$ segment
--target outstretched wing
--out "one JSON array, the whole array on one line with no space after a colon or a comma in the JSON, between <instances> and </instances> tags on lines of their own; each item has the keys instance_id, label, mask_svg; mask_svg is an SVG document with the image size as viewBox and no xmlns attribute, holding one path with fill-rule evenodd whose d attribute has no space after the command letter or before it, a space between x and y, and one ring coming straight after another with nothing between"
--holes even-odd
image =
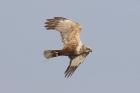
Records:
<instances>
[{"instance_id":1,"label":"outstretched wing","mask_svg":"<svg viewBox=\"0 0 140 93\"><path fill-rule=\"evenodd\" d=\"M84 54L77 56L69 56L70 60L69 66L67 68L64 74L66 75L64 76L68 78L70 76L72 76L72 75L79 65L84 61L86 57L89 53L84 53Z\"/></svg>"},{"instance_id":2,"label":"outstretched wing","mask_svg":"<svg viewBox=\"0 0 140 93\"><path fill-rule=\"evenodd\" d=\"M81 42L80 38L80 34L82 27L77 23L72 21L65 18L59 17L54 17L54 19L47 19L47 22L44 23L47 25L43 26L48 30L53 29L51 30L56 30L60 32L63 45L64 46L67 44L78 44L76 43Z\"/></svg>"}]
</instances>

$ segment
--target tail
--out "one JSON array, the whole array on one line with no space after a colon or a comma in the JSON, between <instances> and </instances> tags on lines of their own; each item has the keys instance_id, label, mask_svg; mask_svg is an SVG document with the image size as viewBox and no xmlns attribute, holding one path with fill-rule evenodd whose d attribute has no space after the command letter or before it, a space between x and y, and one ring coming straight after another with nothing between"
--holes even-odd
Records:
<instances>
[{"instance_id":1,"label":"tail","mask_svg":"<svg viewBox=\"0 0 140 93\"><path fill-rule=\"evenodd\" d=\"M48 59L55 57L54 55L54 51L52 50L45 50L44 53L44 57Z\"/></svg>"},{"instance_id":2,"label":"tail","mask_svg":"<svg viewBox=\"0 0 140 93\"><path fill-rule=\"evenodd\" d=\"M48 59L55 57L62 56L63 56L65 55L61 53L61 50L45 50L44 53L44 57Z\"/></svg>"}]
</instances>

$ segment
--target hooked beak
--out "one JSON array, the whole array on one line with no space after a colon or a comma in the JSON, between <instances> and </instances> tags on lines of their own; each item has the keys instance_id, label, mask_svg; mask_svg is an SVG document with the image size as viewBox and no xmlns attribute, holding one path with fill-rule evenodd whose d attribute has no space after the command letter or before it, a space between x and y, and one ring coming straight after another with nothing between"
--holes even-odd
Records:
<instances>
[{"instance_id":1,"label":"hooked beak","mask_svg":"<svg viewBox=\"0 0 140 93\"><path fill-rule=\"evenodd\" d=\"M89 51L92 52L92 49Z\"/></svg>"}]
</instances>

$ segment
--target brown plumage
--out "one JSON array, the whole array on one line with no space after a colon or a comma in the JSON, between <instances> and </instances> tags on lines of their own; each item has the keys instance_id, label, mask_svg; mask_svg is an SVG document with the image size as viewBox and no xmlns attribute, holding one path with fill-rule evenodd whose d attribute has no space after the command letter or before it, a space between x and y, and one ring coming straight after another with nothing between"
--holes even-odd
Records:
<instances>
[{"instance_id":1,"label":"brown plumage","mask_svg":"<svg viewBox=\"0 0 140 93\"><path fill-rule=\"evenodd\" d=\"M80 33L82 29L82 27L77 23L62 17L55 17L52 19L47 19L47 22L44 23L47 25L43 26L48 30L58 30L56 31L60 32L61 37L63 45L63 46L62 50L46 50L44 51L44 55L47 59L59 56L68 56L70 59L70 63L66 70L64 74L65 74L65 77L68 77L72 75L77 68L84 60L89 53L89 52L93 52L92 51L90 48L83 45L80 39Z\"/></svg>"}]
</instances>

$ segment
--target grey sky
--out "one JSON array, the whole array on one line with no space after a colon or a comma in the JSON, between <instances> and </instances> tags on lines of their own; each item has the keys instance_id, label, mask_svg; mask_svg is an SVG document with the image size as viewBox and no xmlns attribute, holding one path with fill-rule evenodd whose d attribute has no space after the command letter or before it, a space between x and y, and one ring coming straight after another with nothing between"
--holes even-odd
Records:
<instances>
[{"instance_id":1,"label":"grey sky","mask_svg":"<svg viewBox=\"0 0 140 93\"><path fill-rule=\"evenodd\" d=\"M1 0L0 3L0 93L140 93L140 28L140 0L68 0L70 1L62 0ZM43 56L43 51L47 49L61 49L62 45L59 33L55 31L47 31L44 27L44 23L47 18L53 18L54 16L58 16L67 18L77 22L83 27L81 34L81 39L83 43L87 46L91 47L93 51L86 59L83 64L81 64L75 72L72 77L68 78L64 78L64 73L69 63L68 57L62 57L54 58L44 62L46 60Z\"/></svg>"}]
</instances>

